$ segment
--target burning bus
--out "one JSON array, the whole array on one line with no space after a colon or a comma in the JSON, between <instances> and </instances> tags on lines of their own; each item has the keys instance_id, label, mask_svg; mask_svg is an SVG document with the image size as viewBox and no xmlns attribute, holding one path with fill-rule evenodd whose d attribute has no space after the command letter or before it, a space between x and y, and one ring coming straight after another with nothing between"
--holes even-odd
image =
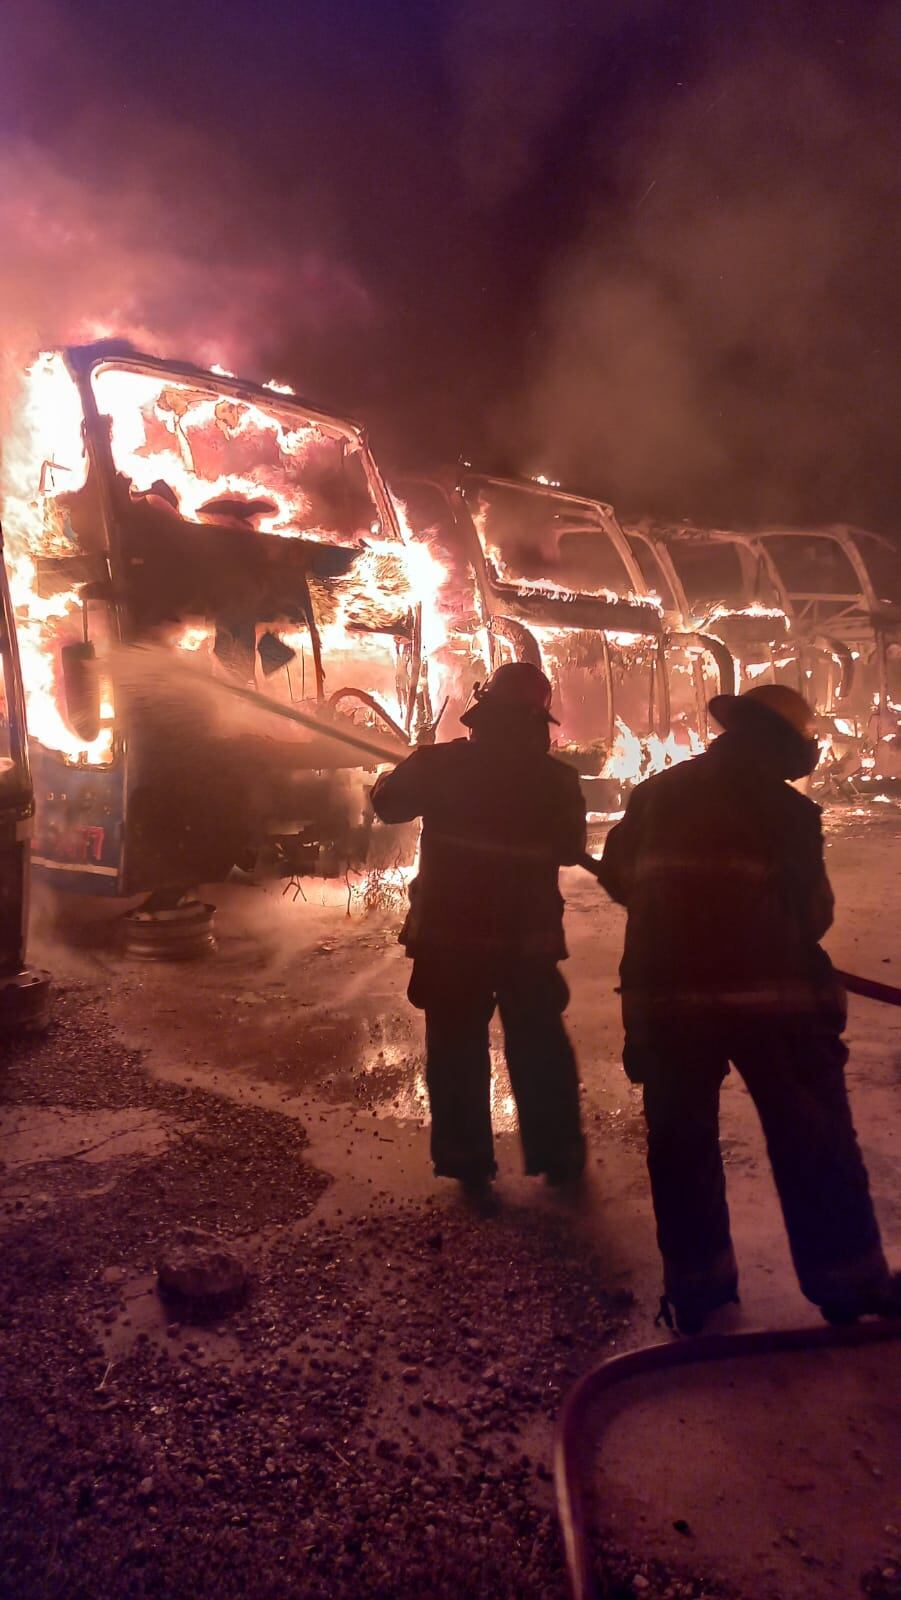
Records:
<instances>
[{"instance_id":1,"label":"burning bus","mask_svg":"<svg viewBox=\"0 0 901 1600\"><path fill-rule=\"evenodd\" d=\"M803 692L818 709L828 747L821 774L862 772L892 765L895 756L880 746L896 745L901 694L901 561L889 540L860 530L839 526L821 529L763 529L752 533L644 523L628 530L634 549L667 570L677 585L685 622L721 636L735 657L742 689L757 681L786 681Z\"/></svg>"},{"instance_id":2,"label":"burning bus","mask_svg":"<svg viewBox=\"0 0 901 1600\"><path fill-rule=\"evenodd\" d=\"M672 604L651 588L610 506L543 481L486 476L468 469L460 474L401 481L401 490L413 528L437 543L441 560L459 574L468 573L469 591L459 602L474 615L487 669L511 658L540 664L551 679L560 731L555 753L579 767L590 812L616 810L629 783L702 748L708 697L733 686L733 661L720 640L684 627Z\"/></svg>"},{"instance_id":3,"label":"burning bus","mask_svg":"<svg viewBox=\"0 0 901 1600\"><path fill-rule=\"evenodd\" d=\"M436 664L444 641L434 600L444 576L427 547L409 538L360 425L309 406L287 391L144 355L115 342L41 355L27 375L3 458L8 561L22 652L37 806L34 866L55 886L109 894L164 893L224 877L233 865L263 860L285 876L307 870L337 873L369 856L373 823L364 778L378 762L324 733L294 740L263 738L245 729L230 739L179 726L177 708L164 691L128 706L108 665L123 645L152 644L219 680L245 686L264 681L270 698L318 707L333 725L373 724L398 751L432 731Z\"/></svg>"}]
</instances>

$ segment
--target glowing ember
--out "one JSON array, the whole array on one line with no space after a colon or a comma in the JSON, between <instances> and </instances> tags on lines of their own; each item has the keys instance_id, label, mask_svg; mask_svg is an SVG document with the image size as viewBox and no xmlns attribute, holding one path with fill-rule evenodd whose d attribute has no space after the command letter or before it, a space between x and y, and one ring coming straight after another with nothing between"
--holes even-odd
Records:
<instances>
[{"instance_id":1,"label":"glowing ember","mask_svg":"<svg viewBox=\"0 0 901 1600\"><path fill-rule=\"evenodd\" d=\"M188 625L174 640L177 647L188 652L194 653L211 647L215 637L214 630L203 626Z\"/></svg>"}]
</instances>

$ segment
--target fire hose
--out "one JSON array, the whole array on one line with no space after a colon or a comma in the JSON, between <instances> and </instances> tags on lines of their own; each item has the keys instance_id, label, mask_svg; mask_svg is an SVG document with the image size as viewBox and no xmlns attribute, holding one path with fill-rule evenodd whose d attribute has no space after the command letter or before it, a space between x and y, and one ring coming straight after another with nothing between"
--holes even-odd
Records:
<instances>
[{"instance_id":1,"label":"fire hose","mask_svg":"<svg viewBox=\"0 0 901 1600\"><path fill-rule=\"evenodd\" d=\"M171 691L173 686L212 697L241 702L259 713L289 722L305 730L339 742L383 762L397 763L410 753L410 745L400 739L359 727L324 705L313 712L280 702L268 695L242 684L202 676L191 663L173 658L170 653L139 645L117 647L111 654L110 663L118 682L136 701L154 705L160 691ZM202 703L192 710L187 703L182 710L186 728L194 719L198 734L203 728L202 716L206 708Z\"/></svg>"},{"instance_id":2,"label":"fire hose","mask_svg":"<svg viewBox=\"0 0 901 1600\"><path fill-rule=\"evenodd\" d=\"M818 1327L795 1330L764 1330L732 1335L704 1335L683 1341L647 1346L604 1361L585 1375L567 1394L556 1430L554 1472L559 1517L564 1537L568 1574L573 1600L604 1600L611 1592L605 1580L599 1590L593 1585L582 1479L582 1423L588 1409L611 1387L630 1378L697 1362L873 1344L901 1337L901 1318L849 1328ZM901 988L836 969L836 975L847 991L887 1004L901 1005ZM597 859L585 854L578 863L600 880Z\"/></svg>"},{"instance_id":3,"label":"fire hose","mask_svg":"<svg viewBox=\"0 0 901 1600\"><path fill-rule=\"evenodd\" d=\"M836 975L847 991L888 1005L901 1006L901 988L852 974L841 969L836 969Z\"/></svg>"},{"instance_id":4,"label":"fire hose","mask_svg":"<svg viewBox=\"0 0 901 1600\"><path fill-rule=\"evenodd\" d=\"M901 1006L901 988L878 981L870 979L836 968L834 973L847 992L889 1005ZM603 885L601 873L601 861L585 852L579 859L578 864L593 876Z\"/></svg>"},{"instance_id":5,"label":"fire hose","mask_svg":"<svg viewBox=\"0 0 901 1600\"><path fill-rule=\"evenodd\" d=\"M583 1424L590 1409L614 1386L629 1379L697 1363L758 1356L874 1345L901 1337L901 1317L847 1328L821 1326L789 1330L761 1330L738 1334L702 1335L684 1340L647 1346L605 1360L586 1373L566 1394L554 1437L554 1476L558 1513L563 1534L569 1582L573 1600L612 1600L613 1589L602 1573L599 1588L593 1581L583 1476L584 1456Z\"/></svg>"}]
</instances>

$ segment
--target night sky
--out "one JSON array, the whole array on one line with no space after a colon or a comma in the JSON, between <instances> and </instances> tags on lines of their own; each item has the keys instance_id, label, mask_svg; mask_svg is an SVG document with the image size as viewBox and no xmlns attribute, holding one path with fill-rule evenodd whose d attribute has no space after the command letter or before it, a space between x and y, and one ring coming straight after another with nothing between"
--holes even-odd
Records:
<instances>
[{"instance_id":1,"label":"night sky","mask_svg":"<svg viewBox=\"0 0 901 1600\"><path fill-rule=\"evenodd\" d=\"M805 0L792 4L471 0L346 0L346 4L165 0L141 7L95 0L11 0L0 67L2 315L7 350L116 330L160 351L292 381L306 396L362 417L389 466L468 458L490 469L543 471L611 499L624 512L696 517L728 525L762 519L853 520L895 532L901 500L898 430L898 102L901 31L897 6Z\"/></svg>"}]
</instances>

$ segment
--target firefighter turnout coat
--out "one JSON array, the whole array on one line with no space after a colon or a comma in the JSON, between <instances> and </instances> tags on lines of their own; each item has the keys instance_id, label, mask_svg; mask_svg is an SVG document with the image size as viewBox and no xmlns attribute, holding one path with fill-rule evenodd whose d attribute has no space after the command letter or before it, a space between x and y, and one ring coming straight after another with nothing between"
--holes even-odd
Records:
<instances>
[{"instance_id":1,"label":"firefighter turnout coat","mask_svg":"<svg viewBox=\"0 0 901 1600\"><path fill-rule=\"evenodd\" d=\"M819 807L780 778L756 744L726 732L704 754L647 780L632 792L624 818L609 833L598 875L610 895L628 908L628 920L621 974L624 1023L629 1041L655 1043L670 1032L774 1023L840 1032L845 1020L844 992L819 941L832 923L834 900L825 869Z\"/></svg>"},{"instance_id":2,"label":"firefighter turnout coat","mask_svg":"<svg viewBox=\"0 0 901 1600\"><path fill-rule=\"evenodd\" d=\"M585 808L577 772L534 744L497 734L419 748L391 772L379 777L370 796L377 815L388 824L423 817L419 873L412 886L410 911L400 937L410 956L463 952L493 960L561 961L567 954L563 932L563 901L557 885L559 866L577 862L585 849Z\"/></svg>"}]
</instances>

